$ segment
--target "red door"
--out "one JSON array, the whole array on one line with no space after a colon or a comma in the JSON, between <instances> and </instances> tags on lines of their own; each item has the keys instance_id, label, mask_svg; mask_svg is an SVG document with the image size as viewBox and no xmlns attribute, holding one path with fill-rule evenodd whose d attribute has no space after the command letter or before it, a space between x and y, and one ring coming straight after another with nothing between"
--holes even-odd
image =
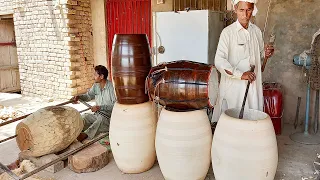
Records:
<instances>
[{"instance_id":1,"label":"red door","mask_svg":"<svg viewBox=\"0 0 320 180\"><path fill-rule=\"evenodd\" d=\"M111 64L111 55L113 39L115 34L147 34L149 41L150 46L151 44L151 0L106 0L107 32L108 36L108 65L110 70Z\"/></svg>"}]
</instances>

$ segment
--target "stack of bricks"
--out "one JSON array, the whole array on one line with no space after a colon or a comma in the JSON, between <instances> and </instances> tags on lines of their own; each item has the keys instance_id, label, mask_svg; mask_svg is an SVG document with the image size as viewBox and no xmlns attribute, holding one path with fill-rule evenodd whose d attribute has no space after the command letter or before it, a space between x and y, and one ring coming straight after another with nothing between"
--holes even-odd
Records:
<instances>
[{"instance_id":1,"label":"stack of bricks","mask_svg":"<svg viewBox=\"0 0 320 180\"><path fill-rule=\"evenodd\" d=\"M12 1L18 1L16 0L0 0L0 15L5 15L13 13L13 4L14 2Z\"/></svg>"},{"instance_id":2,"label":"stack of bricks","mask_svg":"<svg viewBox=\"0 0 320 180\"><path fill-rule=\"evenodd\" d=\"M86 92L91 86L93 82L94 65L92 45L92 26L91 17L90 0L55 0L51 1L43 0L22 0L14 6L14 19L17 48L22 94L30 96L47 97L58 99L67 99L74 95Z\"/></svg>"}]
</instances>

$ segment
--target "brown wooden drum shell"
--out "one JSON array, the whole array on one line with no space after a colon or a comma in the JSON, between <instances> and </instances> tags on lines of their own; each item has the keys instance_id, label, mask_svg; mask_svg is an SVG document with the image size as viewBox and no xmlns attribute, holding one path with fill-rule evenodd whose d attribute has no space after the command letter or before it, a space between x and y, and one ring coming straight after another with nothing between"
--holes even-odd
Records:
<instances>
[{"instance_id":1,"label":"brown wooden drum shell","mask_svg":"<svg viewBox=\"0 0 320 180\"><path fill-rule=\"evenodd\" d=\"M145 92L145 80L150 70L151 66L151 58L147 34L116 34L114 38L112 52L112 73L115 90L118 102L121 104L137 104L145 102L149 100L148 96Z\"/></svg>"},{"instance_id":2,"label":"brown wooden drum shell","mask_svg":"<svg viewBox=\"0 0 320 180\"><path fill-rule=\"evenodd\" d=\"M217 98L218 94L218 75L216 70L214 66L202 63L181 60L162 64L151 68L148 77L147 82L149 97L150 99L159 103L164 106L168 109L180 111L194 110L198 109L209 108L213 107Z\"/></svg>"}]
</instances>

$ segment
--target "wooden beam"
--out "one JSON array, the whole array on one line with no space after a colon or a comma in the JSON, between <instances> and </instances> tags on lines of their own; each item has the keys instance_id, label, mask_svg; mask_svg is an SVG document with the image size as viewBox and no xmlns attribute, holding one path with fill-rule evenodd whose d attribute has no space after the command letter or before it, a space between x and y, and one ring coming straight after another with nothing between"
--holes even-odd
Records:
<instances>
[{"instance_id":1,"label":"wooden beam","mask_svg":"<svg viewBox=\"0 0 320 180\"><path fill-rule=\"evenodd\" d=\"M8 66L0 66L0 70L10 70L17 69L18 71L19 67L17 66L12 66L6 65Z\"/></svg>"},{"instance_id":2,"label":"wooden beam","mask_svg":"<svg viewBox=\"0 0 320 180\"><path fill-rule=\"evenodd\" d=\"M16 46L16 42L0 42L0 46Z\"/></svg>"},{"instance_id":3,"label":"wooden beam","mask_svg":"<svg viewBox=\"0 0 320 180\"><path fill-rule=\"evenodd\" d=\"M8 19L13 18L13 16L14 10L9 10L11 11L3 12L5 11L0 12L0 19L5 18L3 19Z\"/></svg>"},{"instance_id":4,"label":"wooden beam","mask_svg":"<svg viewBox=\"0 0 320 180\"><path fill-rule=\"evenodd\" d=\"M0 92L11 93L17 92L21 91L21 87L19 86L15 87L1 89L0 88Z\"/></svg>"}]
</instances>

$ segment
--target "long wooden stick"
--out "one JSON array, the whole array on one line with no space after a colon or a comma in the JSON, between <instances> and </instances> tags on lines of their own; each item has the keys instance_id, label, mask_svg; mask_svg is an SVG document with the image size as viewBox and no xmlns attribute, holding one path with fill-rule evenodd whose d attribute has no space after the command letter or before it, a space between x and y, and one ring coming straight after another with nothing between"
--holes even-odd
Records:
<instances>
[{"instance_id":1,"label":"long wooden stick","mask_svg":"<svg viewBox=\"0 0 320 180\"><path fill-rule=\"evenodd\" d=\"M33 113L29 113L29 114L16 118L8 121L6 121L2 123L0 123L0 127L14 122L21 120L27 117ZM56 106L62 106L73 102L74 101L71 100L67 101L63 103L55 105Z\"/></svg>"},{"instance_id":2,"label":"long wooden stick","mask_svg":"<svg viewBox=\"0 0 320 180\"><path fill-rule=\"evenodd\" d=\"M275 41L275 37L276 38L274 34L271 34L270 37L268 45L272 45L273 46ZM263 73L267 62L269 58L267 57L265 57L263 63L261 67L261 70Z\"/></svg>"},{"instance_id":3,"label":"long wooden stick","mask_svg":"<svg viewBox=\"0 0 320 180\"><path fill-rule=\"evenodd\" d=\"M250 82L249 80L246 88L246 91L244 97L242 105L239 116L239 119L243 119L244 109L248 93L250 84ZM255 67L256 66L252 65L250 71L251 72L253 72Z\"/></svg>"},{"instance_id":4,"label":"long wooden stick","mask_svg":"<svg viewBox=\"0 0 320 180\"><path fill-rule=\"evenodd\" d=\"M319 112L319 98L320 94L319 90L316 90L316 96L315 107L314 114L315 112L314 117L314 133L316 134L318 131L318 124L319 118L318 120Z\"/></svg>"},{"instance_id":5,"label":"long wooden stick","mask_svg":"<svg viewBox=\"0 0 320 180\"><path fill-rule=\"evenodd\" d=\"M268 58L264 58L264 59L263 63L261 67L261 70L263 73L268 60Z\"/></svg>"}]
</instances>

